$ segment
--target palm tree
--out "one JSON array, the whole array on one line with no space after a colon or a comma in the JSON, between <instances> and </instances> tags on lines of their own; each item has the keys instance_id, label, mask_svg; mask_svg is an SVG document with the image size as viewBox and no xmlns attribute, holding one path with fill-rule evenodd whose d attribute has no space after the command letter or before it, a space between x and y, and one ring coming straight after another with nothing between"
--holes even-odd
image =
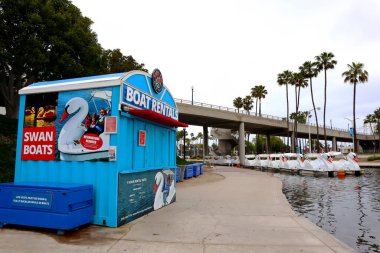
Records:
<instances>
[{"instance_id":1,"label":"palm tree","mask_svg":"<svg viewBox=\"0 0 380 253\"><path fill-rule=\"evenodd\" d=\"M324 71L325 82L324 89L324 103L323 124L324 132L325 148L325 152L329 151L328 150L326 134L326 112L327 84L327 70L329 69L333 69L334 67L337 63L337 61L332 59L335 57L333 53L329 52L330 53L324 52L319 55L320 56L315 56L316 64L318 71Z\"/></svg>"},{"instance_id":2,"label":"palm tree","mask_svg":"<svg viewBox=\"0 0 380 253\"><path fill-rule=\"evenodd\" d=\"M377 124L376 127L377 133L379 137L379 149L380 147L380 108L379 108L375 110L374 113L375 116L377 120Z\"/></svg>"},{"instance_id":3,"label":"palm tree","mask_svg":"<svg viewBox=\"0 0 380 253\"><path fill-rule=\"evenodd\" d=\"M375 115L376 114L368 114L364 120L364 124L369 124L370 126L371 131L374 138L374 152L376 152L376 142L375 144L376 137L374 129L372 125L372 124L376 124L377 123L377 119Z\"/></svg>"},{"instance_id":4,"label":"palm tree","mask_svg":"<svg viewBox=\"0 0 380 253\"><path fill-rule=\"evenodd\" d=\"M259 99L258 101L257 87L256 89L257 86L256 86L252 88L251 89L251 97L257 99L254 101L256 101L255 116L257 116L258 104Z\"/></svg>"},{"instance_id":5,"label":"palm tree","mask_svg":"<svg viewBox=\"0 0 380 253\"><path fill-rule=\"evenodd\" d=\"M315 62L307 61L303 63L303 64L299 69L303 74L306 77L304 78L309 78L311 95L312 103L313 106L316 123L317 129L317 140L319 140L319 129L317 113L314 100L312 83L312 79L313 77L317 77L318 73L319 73L317 67L316 69L316 64Z\"/></svg>"},{"instance_id":6,"label":"palm tree","mask_svg":"<svg viewBox=\"0 0 380 253\"><path fill-rule=\"evenodd\" d=\"M235 106L238 110L238 114L239 113L239 109L242 108L243 108L243 99L240 97L238 97L234 99L233 102L234 108Z\"/></svg>"},{"instance_id":7,"label":"palm tree","mask_svg":"<svg viewBox=\"0 0 380 253\"><path fill-rule=\"evenodd\" d=\"M253 107L253 101L251 96L246 96L243 100L243 106L244 110L246 110L249 116L250 112L250 111Z\"/></svg>"},{"instance_id":8,"label":"palm tree","mask_svg":"<svg viewBox=\"0 0 380 253\"><path fill-rule=\"evenodd\" d=\"M296 111L296 115L298 115L300 98L300 94L301 88L307 87L308 83L304 76L302 72L297 72L293 73L291 78L290 81L291 85L294 85L295 87L295 96L296 102L295 100ZM293 146L296 146L297 142L297 135L298 121L298 117L295 117L294 120L294 142L292 143L296 144Z\"/></svg>"},{"instance_id":9,"label":"palm tree","mask_svg":"<svg viewBox=\"0 0 380 253\"><path fill-rule=\"evenodd\" d=\"M255 95L255 96L259 101L259 116L261 116L261 99L265 98L265 97L267 94L268 93L266 89L265 90L265 86L261 85L256 85L255 87L251 89L253 95L254 93Z\"/></svg>"},{"instance_id":10,"label":"palm tree","mask_svg":"<svg viewBox=\"0 0 380 253\"><path fill-rule=\"evenodd\" d=\"M347 65L349 69L346 71L342 73L342 77L344 77L344 83L348 82L354 85L353 100L353 125L354 145L354 152L358 151L357 147L356 130L356 85L359 83L363 83L368 82L368 73L364 68L364 64L360 63L354 63L354 61L351 65L347 63Z\"/></svg>"},{"instance_id":11,"label":"palm tree","mask_svg":"<svg viewBox=\"0 0 380 253\"><path fill-rule=\"evenodd\" d=\"M287 70L283 72L279 74L278 75L277 82L280 86L285 85L286 85L286 92L287 110L287 146L289 146L289 107L288 90L288 86L290 83L292 75L292 72L288 70Z\"/></svg>"}]
</instances>

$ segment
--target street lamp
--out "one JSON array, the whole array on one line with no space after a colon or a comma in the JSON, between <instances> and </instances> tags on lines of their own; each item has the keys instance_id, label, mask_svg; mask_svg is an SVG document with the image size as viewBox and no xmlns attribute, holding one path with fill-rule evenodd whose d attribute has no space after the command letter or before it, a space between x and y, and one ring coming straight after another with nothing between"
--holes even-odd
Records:
<instances>
[{"instance_id":1,"label":"street lamp","mask_svg":"<svg viewBox=\"0 0 380 253\"><path fill-rule=\"evenodd\" d=\"M191 102L192 100L192 106L193 104L193 96L194 90L194 86L191 86L192 94L192 98Z\"/></svg>"},{"instance_id":2,"label":"street lamp","mask_svg":"<svg viewBox=\"0 0 380 253\"><path fill-rule=\"evenodd\" d=\"M310 117L313 115L309 114L311 115L308 115L308 120L307 118L308 122L307 121L308 125L309 139L309 153L312 153L310 152L312 149L311 137L310 128ZM316 108L315 108L316 110L320 110L322 108L318 107ZM307 111L308 114L312 111L315 109L311 109L312 110ZM315 150L315 147L314 148Z\"/></svg>"}]
</instances>

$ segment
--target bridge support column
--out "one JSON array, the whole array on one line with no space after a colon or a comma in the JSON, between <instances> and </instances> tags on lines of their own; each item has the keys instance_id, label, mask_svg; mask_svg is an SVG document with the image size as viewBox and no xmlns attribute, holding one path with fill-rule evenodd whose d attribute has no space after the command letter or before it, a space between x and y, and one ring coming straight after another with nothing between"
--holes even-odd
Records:
<instances>
[{"instance_id":1,"label":"bridge support column","mask_svg":"<svg viewBox=\"0 0 380 253\"><path fill-rule=\"evenodd\" d=\"M244 122L240 122L239 129L239 156L240 164L243 165L245 164L245 131Z\"/></svg>"},{"instance_id":2,"label":"bridge support column","mask_svg":"<svg viewBox=\"0 0 380 253\"><path fill-rule=\"evenodd\" d=\"M208 156L209 155L208 144L208 128L207 126L203 126L203 158L204 160L205 156Z\"/></svg>"},{"instance_id":3,"label":"bridge support column","mask_svg":"<svg viewBox=\"0 0 380 253\"><path fill-rule=\"evenodd\" d=\"M337 142L336 137L333 137L332 140L332 151L337 151Z\"/></svg>"},{"instance_id":4,"label":"bridge support column","mask_svg":"<svg viewBox=\"0 0 380 253\"><path fill-rule=\"evenodd\" d=\"M266 152L268 155L271 151L270 144L270 135L268 134L266 134Z\"/></svg>"}]
</instances>

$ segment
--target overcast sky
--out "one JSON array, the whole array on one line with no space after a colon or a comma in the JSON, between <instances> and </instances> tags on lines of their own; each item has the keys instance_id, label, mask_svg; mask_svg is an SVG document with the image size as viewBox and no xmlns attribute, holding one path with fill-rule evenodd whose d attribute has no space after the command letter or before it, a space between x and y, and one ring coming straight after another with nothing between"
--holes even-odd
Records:
<instances>
[{"instance_id":1,"label":"overcast sky","mask_svg":"<svg viewBox=\"0 0 380 253\"><path fill-rule=\"evenodd\" d=\"M97 33L99 42L104 48L111 49L120 48L124 55L131 55L140 63L144 63L150 72L155 68L159 68L162 72L165 85L169 88L174 97L191 100L191 86L194 86L194 101L230 107L234 98L247 96L254 85L265 85L269 93L262 103L262 113L286 118L286 104L285 87L279 87L276 81L277 75L285 70L297 71L299 66L323 52L332 52L338 62L334 70L328 70L327 109L326 124L346 129L349 123L344 117L352 118L353 86L343 82L342 72L347 71L347 63L362 62L369 73L369 82L357 86L356 114L360 119L357 124L359 128L363 126L363 118L380 106L380 0L310 0L225 1L195 0L191 1L141 0L137 1L107 0L72 0L73 4L94 22L92 29ZM316 105L322 108L319 112L319 122L323 124L323 97L324 77L322 72L313 82ZM310 88L301 90L301 110L312 110ZM294 88L290 93L290 112L294 111Z\"/></svg>"}]
</instances>

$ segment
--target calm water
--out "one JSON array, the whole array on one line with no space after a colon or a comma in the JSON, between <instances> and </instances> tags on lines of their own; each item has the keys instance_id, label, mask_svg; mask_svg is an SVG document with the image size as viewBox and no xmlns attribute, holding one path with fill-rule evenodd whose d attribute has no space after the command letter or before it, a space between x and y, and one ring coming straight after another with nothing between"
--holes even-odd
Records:
<instances>
[{"instance_id":1,"label":"calm water","mask_svg":"<svg viewBox=\"0 0 380 253\"><path fill-rule=\"evenodd\" d=\"M380 252L380 169L364 169L364 175L358 177L348 176L344 179L322 177L300 176L296 176L284 174L275 174L283 180L283 191L295 211L299 214L308 218L317 225L360 252Z\"/></svg>"}]
</instances>

